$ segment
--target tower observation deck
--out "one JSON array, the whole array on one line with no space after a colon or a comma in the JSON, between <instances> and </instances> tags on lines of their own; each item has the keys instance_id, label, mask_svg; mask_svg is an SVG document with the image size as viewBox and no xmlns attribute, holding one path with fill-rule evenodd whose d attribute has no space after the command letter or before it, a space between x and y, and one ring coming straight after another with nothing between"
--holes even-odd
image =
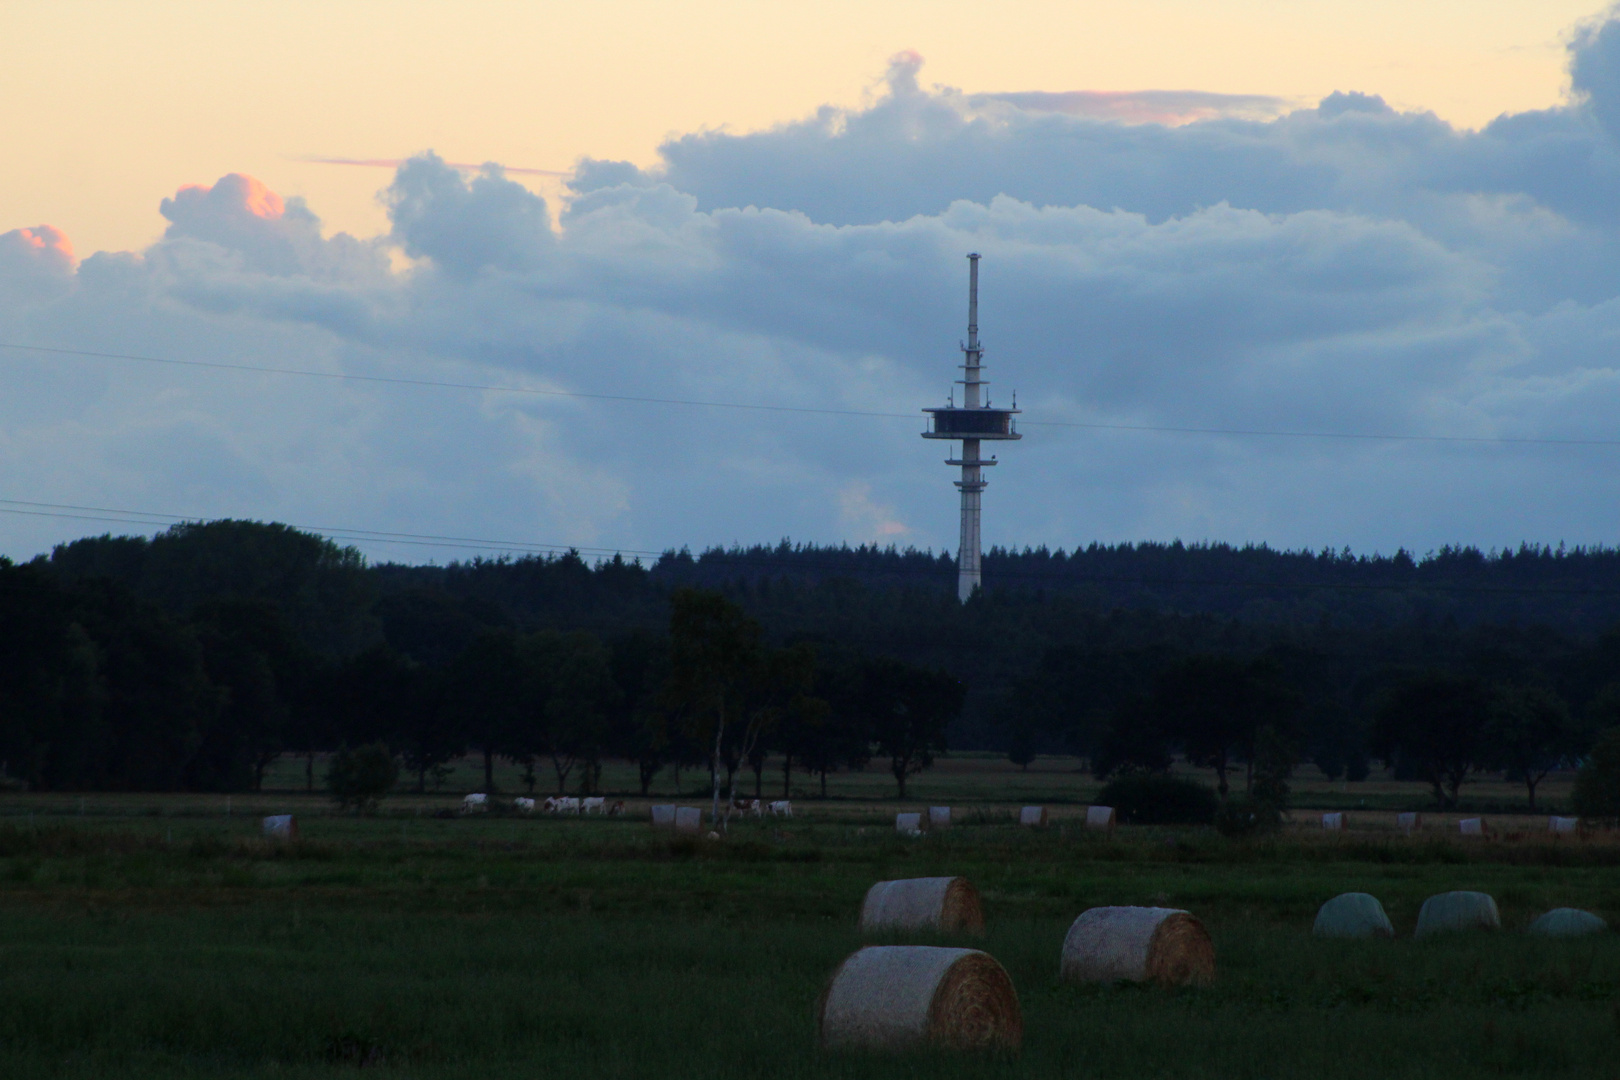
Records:
<instances>
[{"instance_id":1,"label":"tower observation deck","mask_svg":"<svg viewBox=\"0 0 1620 1080\"><path fill-rule=\"evenodd\" d=\"M947 406L923 409L930 415L931 427L921 435L926 439L961 440L961 457L946 460L945 464L961 467L961 480L954 485L961 491L961 518L958 557L958 599L965 602L981 584L980 494L987 485L980 470L997 464L995 457L980 458L982 440L1020 440L1014 416L1021 411L1016 408L995 408L990 404L986 381L981 378L983 350L979 342L977 321L979 253L968 254L970 264L968 338L962 349L964 378L956 382L963 387L963 404L956 406L953 393Z\"/></svg>"}]
</instances>

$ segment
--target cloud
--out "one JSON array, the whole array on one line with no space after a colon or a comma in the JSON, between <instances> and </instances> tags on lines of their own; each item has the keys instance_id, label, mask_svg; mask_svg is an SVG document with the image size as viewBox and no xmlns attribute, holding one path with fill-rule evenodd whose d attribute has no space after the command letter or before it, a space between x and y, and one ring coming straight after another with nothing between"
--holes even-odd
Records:
<instances>
[{"instance_id":1,"label":"cloud","mask_svg":"<svg viewBox=\"0 0 1620 1080\"><path fill-rule=\"evenodd\" d=\"M1008 92L969 95L964 99L970 107L981 109L997 104L1004 104L1027 113L1051 112L1126 123L1176 125L1219 118L1270 119L1286 111L1290 103L1287 99L1266 95L1246 95L1187 90L1141 90L1127 91Z\"/></svg>"},{"instance_id":2,"label":"cloud","mask_svg":"<svg viewBox=\"0 0 1620 1080\"><path fill-rule=\"evenodd\" d=\"M74 268L75 260L72 246L64 232L50 225L41 225L31 228L15 229L0 235L0 259L6 259L11 265L37 268L48 273L68 273Z\"/></svg>"},{"instance_id":3,"label":"cloud","mask_svg":"<svg viewBox=\"0 0 1620 1080\"><path fill-rule=\"evenodd\" d=\"M778 538L955 544L956 492L917 410L949 393L964 321L965 252L984 254L981 316L996 401L1019 395L1026 440L1004 448L986 499L986 543L1068 546L1093 540L1199 538L1355 548L1620 539L1614 447L1173 434L1141 427L1554 439L1619 437L1620 235L1620 153L1604 118L1620 101L1606 74L1612 22L1573 38L1571 102L1464 130L1351 89L1278 115L1276 100L1178 92L965 94L921 85L921 57L898 55L871 100L746 135L707 131L670 139L653 168L589 158L577 164L555 229L545 201L489 165L472 174L427 153L402 163L384 194L392 227L381 237L326 236L313 210L239 174L164 199L165 237L141 252L101 252L74 264L66 238L41 226L0 235L0 341L443 383L915 416L914 420L527 395L4 354L18 374L0 408L0 490L41 501L276 518L297 523L644 549ZM76 525L21 518L1 524L9 552L26 556ZM373 547L380 556L456 555L453 549Z\"/></svg>"},{"instance_id":4,"label":"cloud","mask_svg":"<svg viewBox=\"0 0 1620 1080\"><path fill-rule=\"evenodd\" d=\"M219 179L212 186L186 185L160 203L160 212L170 223L164 234L163 253L185 258L213 259L216 255L229 255L228 264L250 270L276 275L345 273L351 263L362 266L377 264L364 245L341 233L330 241L323 238L319 218L297 197L285 200L254 177L233 173Z\"/></svg>"},{"instance_id":5,"label":"cloud","mask_svg":"<svg viewBox=\"0 0 1620 1080\"><path fill-rule=\"evenodd\" d=\"M484 269L519 272L537 267L551 241L551 226L544 199L506 178L498 165L487 165L468 183L455 168L433 154L426 154L403 163L387 193L394 236L409 255L430 258L447 271L465 276Z\"/></svg>"}]
</instances>

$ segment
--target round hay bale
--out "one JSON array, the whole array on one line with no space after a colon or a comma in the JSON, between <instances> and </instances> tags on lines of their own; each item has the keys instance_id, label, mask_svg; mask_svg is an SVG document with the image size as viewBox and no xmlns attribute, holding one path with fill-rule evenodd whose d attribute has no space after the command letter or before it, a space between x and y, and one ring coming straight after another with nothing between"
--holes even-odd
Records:
<instances>
[{"instance_id":1,"label":"round hay bale","mask_svg":"<svg viewBox=\"0 0 1620 1080\"><path fill-rule=\"evenodd\" d=\"M1342 812L1330 812L1322 814L1322 826L1325 831L1342 831L1344 827L1344 816Z\"/></svg>"},{"instance_id":2,"label":"round hay bale","mask_svg":"<svg viewBox=\"0 0 1620 1080\"><path fill-rule=\"evenodd\" d=\"M1320 908L1313 927L1313 935L1325 937L1362 938L1379 936L1394 937L1394 929L1380 901L1371 894L1352 892L1338 895L1326 902Z\"/></svg>"},{"instance_id":3,"label":"round hay bale","mask_svg":"<svg viewBox=\"0 0 1620 1080\"><path fill-rule=\"evenodd\" d=\"M952 821L950 806L931 806L928 811L928 825L930 829L950 828Z\"/></svg>"},{"instance_id":4,"label":"round hay bale","mask_svg":"<svg viewBox=\"0 0 1620 1080\"><path fill-rule=\"evenodd\" d=\"M267 816L262 819L262 831L265 836L277 839L296 839L298 835L296 820L292 814Z\"/></svg>"},{"instance_id":5,"label":"round hay bale","mask_svg":"<svg viewBox=\"0 0 1620 1080\"><path fill-rule=\"evenodd\" d=\"M1477 929L1500 929L1500 916L1494 899L1486 893L1470 891L1453 891L1432 896L1425 900L1420 910L1414 936L1421 937L1436 933Z\"/></svg>"},{"instance_id":6,"label":"round hay bale","mask_svg":"<svg viewBox=\"0 0 1620 1080\"><path fill-rule=\"evenodd\" d=\"M1579 821L1578 817L1555 816L1549 817L1549 832L1554 834L1563 833L1574 833L1578 831ZM1559 909L1563 910L1575 910L1573 909Z\"/></svg>"},{"instance_id":7,"label":"round hay bale","mask_svg":"<svg viewBox=\"0 0 1620 1080\"><path fill-rule=\"evenodd\" d=\"M651 807L651 819L653 827L675 828L677 807L673 804L656 804Z\"/></svg>"},{"instance_id":8,"label":"round hay bale","mask_svg":"<svg viewBox=\"0 0 1620 1080\"><path fill-rule=\"evenodd\" d=\"M818 1008L818 1040L823 1049L900 1050L930 1045L962 1050L1020 1049L1024 1027L1017 993L1004 967L980 950L923 946L868 946L851 955L835 971L821 997Z\"/></svg>"},{"instance_id":9,"label":"round hay bale","mask_svg":"<svg viewBox=\"0 0 1620 1080\"><path fill-rule=\"evenodd\" d=\"M858 927L865 932L896 930L906 931L927 930L983 934L984 920L980 897L976 889L967 879L960 877L933 877L884 881L873 884L864 898Z\"/></svg>"},{"instance_id":10,"label":"round hay bale","mask_svg":"<svg viewBox=\"0 0 1620 1080\"><path fill-rule=\"evenodd\" d=\"M1087 807L1086 818L1086 825L1088 829L1112 831L1116 821L1116 812L1114 807L1097 805Z\"/></svg>"},{"instance_id":11,"label":"round hay bale","mask_svg":"<svg viewBox=\"0 0 1620 1080\"><path fill-rule=\"evenodd\" d=\"M702 816L702 809L695 807L676 806L674 820L674 828L681 832L697 832L701 830Z\"/></svg>"},{"instance_id":12,"label":"round hay bale","mask_svg":"<svg viewBox=\"0 0 1620 1080\"><path fill-rule=\"evenodd\" d=\"M1408 834L1422 827L1421 816L1418 812L1402 812L1397 815L1397 827Z\"/></svg>"},{"instance_id":13,"label":"round hay bale","mask_svg":"<svg viewBox=\"0 0 1620 1080\"><path fill-rule=\"evenodd\" d=\"M1606 921L1593 913L1571 908L1558 908L1545 913L1532 922L1528 929L1529 933L1543 936L1572 937L1605 932L1608 928Z\"/></svg>"},{"instance_id":14,"label":"round hay bale","mask_svg":"<svg viewBox=\"0 0 1620 1080\"><path fill-rule=\"evenodd\" d=\"M1071 926L1063 943L1059 973L1063 980L1091 982L1150 981L1176 986L1209 984L1215 974L1215 959L1212 941L1200 920L1183 910L1161 907L1095 907L1081 914Z\"/></svg>"},{"instance_id":15,"label":"round hay bale","mask_svg":"<svg viewBox=\"0 0 1620 1080\"><path fill-rule=\"evenodd\" d=\"M1025 826L1038 827L1045 826L1048 822L1048 812L1044 806L1023 806L1019 813L1019 824Z\"/></svg>"},{"instance_id":16,"label":"round hay bale","mask_svg":"<svg viewBox=\"0 0 1620 1080\"><path fill-rule=\"evenodd\" d=\"M1484 820L1480 818L1469 818L1458 821L1460 835L1484 835L1485 829Z\"/></svg>"}]
</instances>

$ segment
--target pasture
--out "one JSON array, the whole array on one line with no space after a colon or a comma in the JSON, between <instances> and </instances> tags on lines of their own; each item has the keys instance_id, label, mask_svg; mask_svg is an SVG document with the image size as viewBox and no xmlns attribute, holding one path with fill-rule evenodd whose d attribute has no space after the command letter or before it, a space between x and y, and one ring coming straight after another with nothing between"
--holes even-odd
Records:
<instances>
[{"instance_id":1,"label":"pasture","mask_svg":"<svg viewBox=\"0 0 1620 1080\"><path fill-rule=\"evenodd\" d=\"M1494 837L1463 839L1435 823L1410 839L1392 829L1393 810L1422 804L1422 791L1385 780L1305 797L1343 800L1350 828L1338 835L1300 825L1258 840L1230 841L1205 828L1120 828L1111 837L1077 828L1090 782L1050 763L1026 773L989 760L953 759L917 780L917 800L885 800L882 773L835 778L837 799L817 804L796 789L793 821L740 821L723 841L653 832L638 798L627 818L434 817L468 789L389 799L375 818L337 816L321 798L283 793L214 796L4 796L0 802L0 1046L8 1075L171 1077L552 1077L1243 1077L1612 1076L1620 1039L1620 934L1567 942L1530 939L1521 931L1537 913L1566 904L1620 917L1620 842L1609 836L1552 838L1503 813ZM1019 1057L822 1055L814 1048L814 1005L831 970L862 941L854 922L865 889L877 879L951 873L968 876L982 892L989 933L978 943L1008 967L1021 997L1027 1036ZM1184 906L1204 920L1215 940L1219 975L1207 989L1068 986L1057 981L1058 948L1073 917L1100 903ZM1448 889L1483 889L1501 904L1504 932L1411 940L1422 899ZM1400 936L1394 941L1318 941L1308 933L1318 904L1349 889L1380 896ZM894 811L952 801L960 822L949 831L909 841L893 833ZM258 837L259 814L298 813L302 838L288 845ZM1056 804L1050 828L1020 829L1011 807L1043 793ZM687 776L685 803L704 778Z\"/></svg>"}]
</instances>

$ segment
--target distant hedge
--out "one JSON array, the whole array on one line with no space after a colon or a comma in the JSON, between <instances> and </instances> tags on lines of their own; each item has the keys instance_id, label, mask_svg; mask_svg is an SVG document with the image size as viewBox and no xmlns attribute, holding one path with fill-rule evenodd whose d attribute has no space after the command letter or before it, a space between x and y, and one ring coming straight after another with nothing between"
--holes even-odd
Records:
<instances>
[{"instance_id":1,"label":"distant hedge","mask_svg":"<svg viewBox=\"0 0 1620 1080\"><path fill-rule=\"evenodd\" d=\"M1105 785L1097 797L1097 803L1115 807L1117 820L1123 823L1146 824L1209 824L1214 820L1219 806L1218 798L1212 789L1195 781L1163 774L1139 774L1121 775Z\"/></svg>"}]
</instances>

